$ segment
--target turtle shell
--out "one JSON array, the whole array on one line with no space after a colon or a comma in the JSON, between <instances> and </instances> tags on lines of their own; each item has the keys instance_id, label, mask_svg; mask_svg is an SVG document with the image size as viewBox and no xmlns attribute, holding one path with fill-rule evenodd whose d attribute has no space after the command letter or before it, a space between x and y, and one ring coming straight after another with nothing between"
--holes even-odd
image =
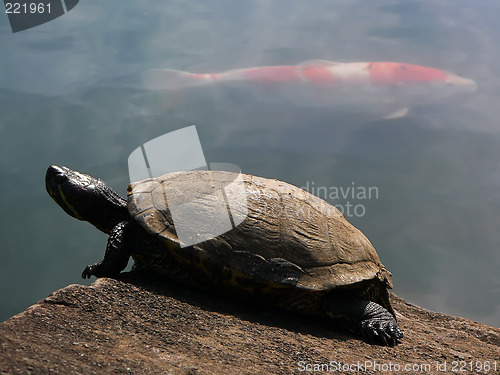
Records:
<instances>
[{"instance_id":1,"label":"turtle shell","mask_svg":"<svg viewBox=\"0 0 500 375\"><path fill-rule=\"evenodd\" d=\"M282 284L310 290L324 290L353 285L368 280L380 279L388 288L392 287L391 274L380 261L375 249L367 238L344 218L341 212L332 205L302 189L281 181L248 175L222 171L193 170L184 172L176 172L133 183L128 187L128 206L131 216L150 234L160 239L165 251L175 251L178 257L188 259L199 254L228 271L236 271L248 277L272 284Z\"/></svg>"}]
</instances>

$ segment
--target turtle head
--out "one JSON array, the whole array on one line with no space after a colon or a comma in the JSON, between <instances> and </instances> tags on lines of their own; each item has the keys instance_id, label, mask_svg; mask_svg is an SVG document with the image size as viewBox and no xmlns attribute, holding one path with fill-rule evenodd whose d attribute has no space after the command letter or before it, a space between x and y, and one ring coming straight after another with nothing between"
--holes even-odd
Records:
<instances>
[{"instance_id":1,"label":"turtle head","mask_svg":"<svg viewBox=\"0 0 500 375\"><path fill-rule=\"evenodd\" d=\"M72 217L89 222L105 233L110 233L113 228L119 223L130 219L126 201L116 193L103 181L63 166L50 166L46 173L46 188L48 193L61 208Z\"/></svg>"}]
</instances>

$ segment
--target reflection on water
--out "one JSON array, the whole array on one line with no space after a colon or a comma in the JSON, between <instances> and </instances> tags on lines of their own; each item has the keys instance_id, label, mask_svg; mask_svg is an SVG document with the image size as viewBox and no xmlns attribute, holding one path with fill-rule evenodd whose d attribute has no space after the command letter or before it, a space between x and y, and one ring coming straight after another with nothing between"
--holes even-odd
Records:
<instances>
[{"instance_id":1,"label":"reflection on water","mask_svg":"<svg viewBox=\"0 0 500 375\"><path fill-rule=\"evenodd\" d=\"M30 31L12 34L7 24L0 25L2 46L12 52L3 56L5 69L0 74L0 134L2 141L0 164L3 202L0 284L2 300L0 319L6 318L69 283L78 283L83 268L103 255L107 237L91 226L69 218L54 204L44 190L44 173L49 164L62 164L102 178L124 196L128 182L127 159L130 152L151 139L195 123L208 161L234 163L244 172L284 180L298 186L347 187L377 187L377 199L337 199L330 203L344 205L349 201L363 205L366 213L347 218L371 239L383 262L393 272L396 294L426 307L499 326L500 319L498 266L500 262L500 136L497 119L500 91L497 77L500 55L497 47L499 7L489 2L441 2L409 1L396 5L391 2L317 1L314 6L304 1L226 1L211 2L181 1L162 5L128 1L120 11L102 3L81 4L65 16ZM263 65L290 65L316 58L347 62L366 61L398 61L441 68L475 80L479 88L470 98L413 107L407 116L393 120L371 119L333 107L303 108L232 89L214 91L199 89L173 93L147 92L134 84L141 73L152 68L170 68L203 73Z\"/></svg>"}]
</instances>

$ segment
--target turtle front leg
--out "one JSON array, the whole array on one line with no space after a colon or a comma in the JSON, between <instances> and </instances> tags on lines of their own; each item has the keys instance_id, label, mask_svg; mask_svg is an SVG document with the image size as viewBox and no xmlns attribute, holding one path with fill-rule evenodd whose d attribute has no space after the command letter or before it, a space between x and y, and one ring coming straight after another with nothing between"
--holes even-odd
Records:
<instances>
[{"instance_id":1,"label":"turtle front leg","mask_svg":"<svg viewBox=\"0 0 500 375\"><path fill-rule=\"evenodd\" d=\"M130 230L126 230L135 223L127 222L121 222L113 228L109 236L104 259L100 262L87 266L82 273L82 278L89 278L93 275L97 277L116 277L127 266L130 255L128 247L127 235Z\"/></svg>"},{"instance_id":2,"label":"turtle front leg","mask_svg":"<svg viewBox=\"0 0 500 375\"><path fill-rule=\"evenodd\" d=\"M331 318L340 321L347 322L350 329L361 335L366 342L373 344L379 344L389 346L394 346L403 337L403 333L398 326L395 317L386 309L380 305L374 302L361 299L351 298L340 298L332 295L326 297L324 305L325 314Z\"/></svg>"}]
</instances>

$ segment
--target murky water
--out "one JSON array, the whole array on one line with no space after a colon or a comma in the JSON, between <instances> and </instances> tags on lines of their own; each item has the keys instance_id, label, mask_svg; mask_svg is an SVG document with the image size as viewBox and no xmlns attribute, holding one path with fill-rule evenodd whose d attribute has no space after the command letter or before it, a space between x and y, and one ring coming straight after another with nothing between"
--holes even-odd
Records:
<instances>
[{"instance_id":1,"label":"murky water","mask_svg":"<svg viewBox=\"0 0 500 375\"><path fill-rule=\"evenodd\" d=\"M13 34L6 16L0 18L1 67L0 76L0 172L2 187L0 290L0 321L7 318L69 283L81 283L80 274L86 264L102 259L107 237L88 224L70 218L46 195L43 176L49 164L61 164L102 178L123 195L128 183L127 157L142 144L165 133L195 124L208 162L226 162L238 165L243 172L280 179L307 189L343 209L347 218L370 238L385 265L392 271L397 295L424 307L500 326L500 126L498 122L500 97L500 52L498 48L500 5L490 1L353 1L223 0L219 1L121 2L119 8L103 2L82 1L71 12L39 27ZM358 118L340 110L307 103L290 105L271 95L256 96L234 88L215 90L203 88L177 92L150 92L136 84L142 72L152 68L169 68L204 73L267 65L293 65L313 58L345 62L368 61L395 61L436 67L476 80L479 89L468 97L412 107L407 116L391 120ZM352 105L363 108L363 101Z\"/></svg>"}]
</instances>

